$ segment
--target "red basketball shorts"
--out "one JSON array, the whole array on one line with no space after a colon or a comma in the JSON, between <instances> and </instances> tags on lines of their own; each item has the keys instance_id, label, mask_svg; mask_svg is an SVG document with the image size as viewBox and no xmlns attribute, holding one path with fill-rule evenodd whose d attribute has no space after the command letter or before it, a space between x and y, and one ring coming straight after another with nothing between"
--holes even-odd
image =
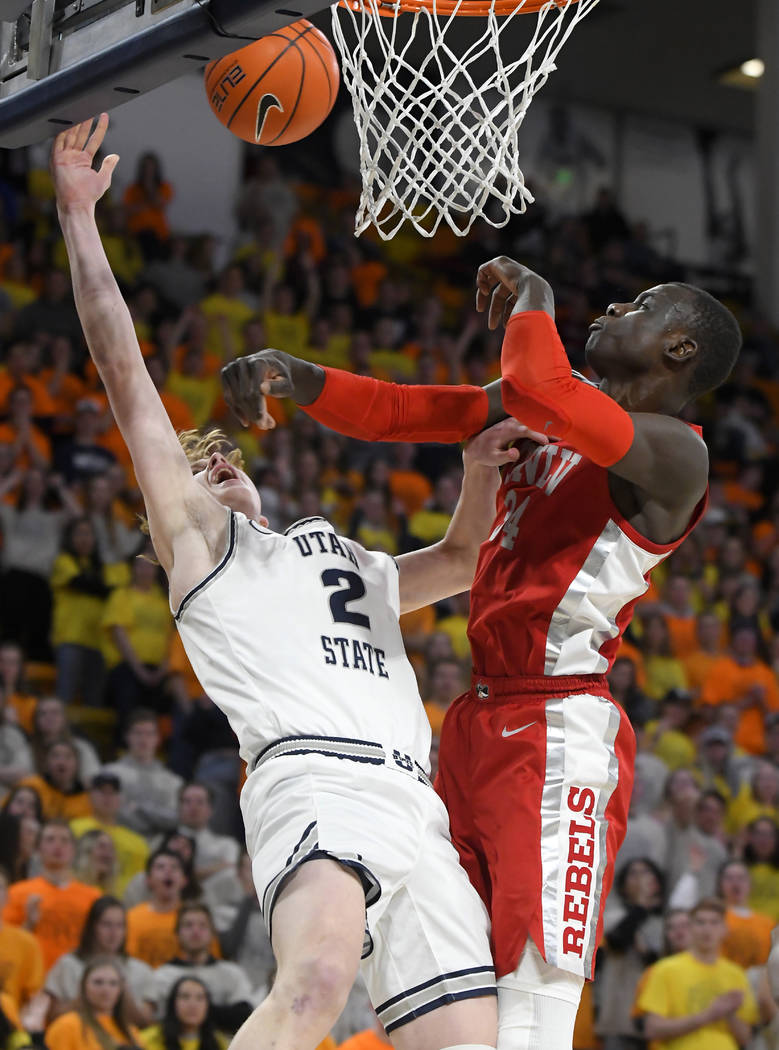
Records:
<instances>
[{"instance_id":1,"label":"red basketball shorts","mask_svg":"<svg viewBox=\"0 0 779 1050\"><path fill-rule=\"evenodd\" d=\"M633 776L635 737L626 715L610 698L604 676L525 678L474 677L471 690L453 703L444 720L436 785L449 811L452 837L466 871L487 906L492 922L492 942L497 978L513 972L529 935L550 965L591 979L602 928L603 907L612 884L615 858L625 834Z\"/></svg>"}]
</instances>

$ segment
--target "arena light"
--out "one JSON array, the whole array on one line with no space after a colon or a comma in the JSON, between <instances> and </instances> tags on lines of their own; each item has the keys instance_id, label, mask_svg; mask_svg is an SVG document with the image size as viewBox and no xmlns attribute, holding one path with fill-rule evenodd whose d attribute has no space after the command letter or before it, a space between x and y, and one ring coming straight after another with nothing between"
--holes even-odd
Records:
<instances>
[{"instance_id":1,"label":"arena light","mask_svg":"<svg viewBox=\"0 0 779 1050\"><path fill-rule=\"evenodd\" d=\"M720 71L717 75L717 80L721 85L754 91L757 87L765 73L765 63L761 58L753 57L743 61L739 64Z\"/></svg>"},{"instance_id":2,"label":"arena light","mask_svg":"<svg viewBox=\"0 0 779 1050\"><path fill-rule=\"evenodd\" d=\"M740 71L747 77L754 79L758 79L764 75L765 69L765 64L763 60L759 58L751 58L741 64Z\"/></svg>"}]
</instances>

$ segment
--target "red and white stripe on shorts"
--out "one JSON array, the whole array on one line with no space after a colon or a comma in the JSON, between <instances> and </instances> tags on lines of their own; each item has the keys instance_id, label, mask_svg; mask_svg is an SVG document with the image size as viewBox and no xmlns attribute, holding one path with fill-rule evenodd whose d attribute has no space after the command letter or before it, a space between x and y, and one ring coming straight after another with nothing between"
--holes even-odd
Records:
<instances>
[{"instance_id":1,"label":"red and white stripe on shorts","mask_svg":"<svg viewBox=\"0 0 779 1050\"><path fill-rule=\"evenodd\" d=\"M613 880L614 859L624 836L632 787L635 738L627 717L610 697L603 676L520 679L474 678L473 689L456 700L448 712L443 729L437 787L449 809L452 836L465 869L490 912L497 977L514 972L527 939L531 937L549 965L590 978L602 928L602 910Z\"/></svg>"}]
</instances>

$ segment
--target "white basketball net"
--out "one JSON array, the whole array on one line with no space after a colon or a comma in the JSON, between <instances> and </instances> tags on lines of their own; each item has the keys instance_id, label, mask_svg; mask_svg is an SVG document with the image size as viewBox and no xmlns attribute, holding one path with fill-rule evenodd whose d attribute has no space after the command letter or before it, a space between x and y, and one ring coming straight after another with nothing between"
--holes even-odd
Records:
<instances>
[{"instance_id":1,"label":"white basketball net","mask_svg":"<svg viewBox=\"0 0 779 1050\"><path fill-rule=\"evenodd\" d=\"M453 13L443 16L424 8L417 13L404 13L396 5L373 0L350 0L351 6L332 6L332 30L341 55L343 77L351 95L360 145L360 165L363 187L355 224L356 236L373 223L383 240L391 239L407 219L422 236L432 237L443 218L457 235L464 236L480 216L495 227L505 226L512 214L522 213L533 200L519 165L517 134L532 99L554 69L556 56L577 24L599 0L552 0L538 12L530 42L519 52L517 19L528 0L518 0L513 13L499 18L491 1L486 16L456 16L466 0L459 0ZM463 22L471 41L460 55L452 49L451 36L463 34ZM529 14L521 16L522 25L533 16Z\"/></svg>"}]
</instances>

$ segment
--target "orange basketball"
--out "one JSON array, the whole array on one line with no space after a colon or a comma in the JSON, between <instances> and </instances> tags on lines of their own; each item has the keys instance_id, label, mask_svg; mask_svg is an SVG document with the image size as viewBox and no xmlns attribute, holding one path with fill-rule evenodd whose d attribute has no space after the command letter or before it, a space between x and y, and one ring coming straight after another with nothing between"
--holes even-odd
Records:
<instances>
[{"instance_id":1,"label":"orange basketball","mask_svg":"<svg viewBox=\"0 0 779 1050\"><path fill-rule=\"evenodd\" d=\"M339 68L334 50L324 34L304 18L257 40L245 47L209 64L205 73L205 88L211 108L221 122L234 134L253 144L283 145L305 138L322 123L333 107L339 86Z\"/></svg>"}]
</instances>

